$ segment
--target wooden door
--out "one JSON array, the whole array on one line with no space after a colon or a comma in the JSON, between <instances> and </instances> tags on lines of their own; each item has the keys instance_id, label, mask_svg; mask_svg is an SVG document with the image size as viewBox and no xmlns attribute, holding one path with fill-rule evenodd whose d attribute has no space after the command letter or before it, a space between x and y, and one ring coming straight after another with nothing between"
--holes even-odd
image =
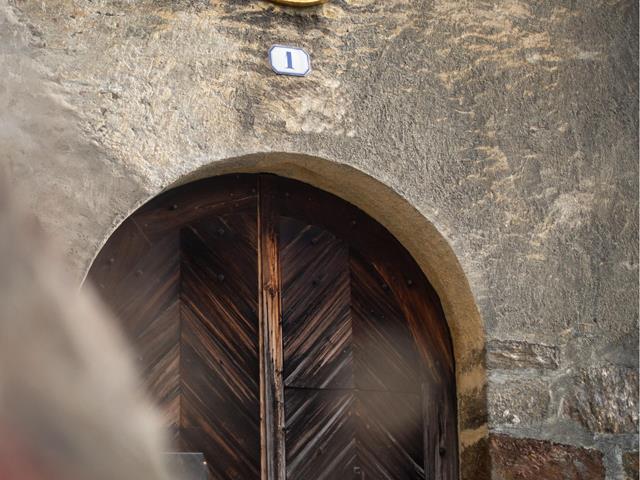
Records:
<instances>
[{"instance_id":1,"label":"wooden door","mask_svg":"<svg viewBox=\"0 0 640 480\"><path fill-rule=\"evenodd\" d=\"M302 183L270 175L235 175L204 180L164 193L136 212L119 227L95 260L89 276L121 321L137 349L138 360L149 391L164 409L177 449L204 452L212 479L312 480L317 479L456 479L457 473L454 366L450 339L438 298L409 254L384 228L354 206Z\"/></svg>"}]
</instances>

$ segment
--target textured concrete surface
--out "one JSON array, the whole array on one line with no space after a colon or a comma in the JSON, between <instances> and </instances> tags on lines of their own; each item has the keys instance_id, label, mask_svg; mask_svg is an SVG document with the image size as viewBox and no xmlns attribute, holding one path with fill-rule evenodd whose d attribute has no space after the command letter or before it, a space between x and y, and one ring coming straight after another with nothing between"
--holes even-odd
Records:
<instances>
[{"instance_id":1,"label":"textured concrete surface","mask_svg":"<svg viewBox=\"0 0 640 480\"><path fill-rule=\"evenodd\" d=\"M45 228L57 236L79 281L107 236L124 217L159 191L191 178L229 171L272 171L304 179L356 203L387 226L418 259L441 296L457 349L463 478L477 478L486 460L487 430L515 438L548 441L601 453L607 479L624 478L623 455L637 450L638 408L638 137L638 5L634 0L536 1L335 1L303 11L259 2L232 1L0 0L0 154ZM308 48L314 71L305 80L274 76L265 59L272 43L290 43ZM488 352L488 385L483 364L485 339Z\"/></svg>"}]
</instances>

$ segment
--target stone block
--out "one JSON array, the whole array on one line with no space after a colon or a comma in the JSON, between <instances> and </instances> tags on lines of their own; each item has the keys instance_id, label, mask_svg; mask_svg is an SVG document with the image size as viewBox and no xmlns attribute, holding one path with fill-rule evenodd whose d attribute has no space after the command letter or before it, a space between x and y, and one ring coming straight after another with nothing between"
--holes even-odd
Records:
<instances>
[{"instance_id":1,"label":"stone block","mask_svg":"<svg viewBox=\"0 0 640 480\"><path fill-rule=\"evenodd\" d=\"M488 398L489 408L489 422L491 426L501 425L518 426L525 426L540 425L546 417L549 409L550 401L550 393L549 386L545 381L534 378L510 378L499 381L490 381Z\"/></svg>"},{"instance_id":2,"label":"stone block","mask_svg":"<svg viewBox=\"0 0 640 480\"><path fill-rule=\"evenodd\" d=\"M559 364L557 347L521 341L511 340L493 340L488 343L487 348L487 361L489 369L524 369L528 368L541 369L557 369Z\"/></svg>"},{"instance_id":3,"label":"stone block","mask_svg":"<svg viewBox=\"0 0 640 480\"><path fill-rule=\"evenodd\" d=\"M604 433L638 433L638 371L632 368L612 366L592 367L579 370L575 375L571 386L562 403L562 409L564 414L580 423L591 432Z\"/></svg>"},{"instance_id":4,"label":"stone block","mask_svg":"<svg viewBox=\"0 0 640 480\"><path fill-rule=\"evenodd\" d=\"M603 480L605 476L602 452L594 450L544 441L524 438L516 438L505 435L491 435L491 454L493 462L493 480Z\"/></svg>"}]
</instances>

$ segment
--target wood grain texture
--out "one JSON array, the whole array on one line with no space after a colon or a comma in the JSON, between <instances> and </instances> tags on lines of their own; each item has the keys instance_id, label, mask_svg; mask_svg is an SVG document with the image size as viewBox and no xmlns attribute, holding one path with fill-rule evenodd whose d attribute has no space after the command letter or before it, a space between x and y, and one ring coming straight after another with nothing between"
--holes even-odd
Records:
<instances>
[{"instance_id":1,"label":"wood grain texture","mask_svg":"<svg viewBox=\"0 0 640 480\"><path fill-rule=\"evenodd\" d=\"M230 175L223 177L216 177L191 183L182 187L168 191L153 200L139 209L134 216L136 222L147 238L153 240L172 232L176 232L192 223L225 215L231 212L237 215L244 213L255 214L257 190L257 180L255 176L249 175Z\"/></svg>"},{"instance_id":2,"label":"wood grain texture","mask_svg":"<svg viewBox=\"0 0 640 480\"><path fill-rule=\"evenodd\" d=\"M354 469L357 459L354 415L354 393L350 390L303 389L289 388L285 394L287 476L287 480L302 480L309 479L338 480L354 478Z\"/></svg>"},{"instance_id":3,"label":"wood grain texture","mask_svg":"<svg viewBox=\"0 0 640 480\"><path fill-rule=\"evenodd\" d=\"M420 361L412 335L397 300L373 265L365 260L356 252L351 250L350 261L354 341L355 375L357 387L362 390L382 390L409 393L420 393Z\"/></svg>"},{"instance_id":4,"label":"wood grain texture","mask_svg":"<svg viewBox=\"0 0 640 480\"><path fill-rule=\"evenodd\" d=\"M422 408L424 428L423 437L425 478L429 480L446 480L458 478L457 448L457 439L455 419L455 399L452 395L451 388L441 385L423 383L422 388Z\"/></svg>"},{"instance_id":5,"label":"wood grain texture","mask_svg":"<svg viewBox=\"0 0 640 480\"><path fill-rule=\"evenodd\" d=\"M355 389L312 389L288 388L285 392L287 478L291 480L362 478L400 480L425 478L423 455L422 402L420 394L400 394L389 392L360 391Z\"/></svg>"},{"instance_id":6,"label":"wood grain texture","mask_svg":"<svg viewBox=\"0 0 640 480\"><path fill-rule=\"evenodd\" d=\"M392 479L397 480L424 479L423 437L422 406L421 395L386 392L359 391L356 396L357 401L355 409L356 423L356 438L358 463L362 473L360 479Z\"/></svg>"},{"instance_id":7,"label":"wood grain texture","mask_svg":"<svg viewBox=\"0 0 640 480\"><path fill-rule=\"evenodd\" d=\"M164 409L178 448L205 452L212 479L405 479L456 480L458 473L455 378L451 340L437 295L407 251L379 224L350 204L302 183L269 175L234 175L196 182L170 191L149 202L118 228L96 259L89 275L105 300L121 320L136 349L148 390Z\"/></svg>"},{"instance_id":8,"label":"wood grain texture","mask_svg":"<svg viewBox=\"0 0 640 480\"><path fill-rule=\"evenodd\" d=\"M137 363L145 382L146 389L162 408L168 425L173 432L179 430L180 405L179 360L180 324L179 301L179 243L177 235L168 235L153 243L146 238L133 220L127 220L112 237L96 259L88 278L96 284L103 299L114 313L121 319L126 335L137 348L136 357Z\"/></svg>"},{"instance_id":9,"label":"wood grain texture","mask_svg":"<svg viewBox=\"0 0 640 480\"><path fill-rule=\"evenodd\" d=\"M351 284L352 296L353 335L360 338L354 340L354 368L355 382L364 388L403 391L418 393L418 387L423 383L430 386L424 400L437 413L424 416L423 423L438 421L440 426L428 425L432 434L424 436L424 464L427 468L427 478L456 479L458 474L454 360L450 336L438 297L411 256L387 230L360 210L330 194L292 180L276 178L278 207L281 215L324 229L348 244L351 251L357 254L359 265L352 260L351 268L367 273ZM386 364L363 346L364 351L358 350L358 343L371 342L376 349L396 360ZM398 329L398 321L388 325L376 320L384 315L403 320L405 325ZM407 329L414 348L401 347L395 343L407 338ZM386 297L394 299L376 311L377 299ZM413 352L417 352L418 361L417 368L406 368L412 362ZM437 464L440 477L430 476L429 467ZM378 282L388 293L381 294L373 285ZM382 337L389 334L397 339L389 343ZM358 331L358 324L366 326L363 330ZM435 406L444 401L447 406ZM417 376L415 383L410 383Z\"/></svg>"},{"instance_id":10,"label":"wood grain texture","mask_svg":"<svg viewBox=\"0 0 640 480\"><path fill-rule=\"evenodd\" d=\"M350 248L356 251L374 265L389 287L398 297L398 303L402 308L406 319L412 329L421 358L431 370L429 374L438 377L438 381L447 382L453 379L454 369L453 353L449 331L437 295L418 266L403 246L382 226L358 208L326 192L318 190L303 183L275 176L274 180L280 215L297 219L308 224L312 224L325 229L349 244ZM418 304L414 303L414 299L419 299Z\"/></svg>"},{"instance_id":11,"label":"wood grain texture","mask_svg":"<svg viewBox=\"0 0 640 480\"><path fill-rule=\"evenodd\" d=\"M323 228L282 216L280 224L284 358L287 478L353 478L424 479L423 422L419 371L420 363L411 332L393 293L371 263Z\"/></svg>"},{"instance_id":12,"label":"wood grain texture","mask_svg":"<svg viewBox=\"0 0 640 480\"><path fill-rule=\"evenodd\" d=\"M181 425L183 429L183 441L188 449L205 452L212 477L218 479L260 479L260 452L259 433L260 429L257 297L257 284L256 217L248 215L229 215L218 219L195 223L182 230L181 247L182 280L181 284L182 318L181 346L182 350L181 379L182 393Z\"/></svg>"},{"instance_id":13,"label":"wood grain texture","mask_svg":"<svg viewBox=\"0 0 640 480\"><path fill-rule=\"evenodd\" d=\"M285 467L284 404L282 335L281 276L280 270L278 216L274 199L275 194L271 176L261 176L259 183L260 192L258 210L260 313L259 331L260 363L261 452L262 478L270 480L284 480L286 476Z\"/></svg>"},{"instance_id":14,"label":"wood grain texture","mask_svg":"<svg viewBox=\"0 0 640 480\"><path fill-rule=\"evenodd\" d=\"M286 387L327 388L353 388L352 329L350 311L350 288L348 246L324 230L286 217L280 217L281 244L280 255L282 282L284 361L284 383Z\"/></svg>"}]
</instances>

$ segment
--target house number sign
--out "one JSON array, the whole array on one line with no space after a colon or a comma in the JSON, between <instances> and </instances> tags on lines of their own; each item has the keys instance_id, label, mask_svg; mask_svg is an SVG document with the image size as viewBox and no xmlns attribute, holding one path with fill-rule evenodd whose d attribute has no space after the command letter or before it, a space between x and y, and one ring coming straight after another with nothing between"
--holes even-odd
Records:
<instances>
[{"instance_id":1,"label":"house number sign","mask_svg":"<svg viewBox=\"0 0 640 480\"><path fill-rule=\"evenodd\" d=\"M309 74L311 70L310 59L309 54L303 49L298 47L279 45L273 45L269 50L269 58L270 64L274 72L280 75L301 76L305 76Z\"/></svg>"}]
</instances>

